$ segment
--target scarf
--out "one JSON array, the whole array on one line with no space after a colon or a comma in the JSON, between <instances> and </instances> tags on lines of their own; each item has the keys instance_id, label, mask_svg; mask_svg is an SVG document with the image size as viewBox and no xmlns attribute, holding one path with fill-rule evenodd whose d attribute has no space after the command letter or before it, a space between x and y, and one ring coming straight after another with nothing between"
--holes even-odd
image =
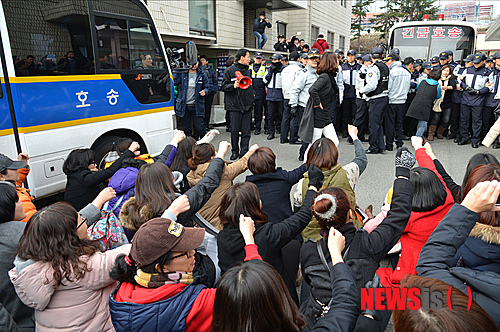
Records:
<instances>
[{"instance_id":1,"label":"scarf","mask_svg":"<svg viewBox=\"0 0 500 332\"><path fill-rule=\"evenodd\" d=\"M150 274L138 269L134 278L137 283L141 286L147 288L157 288L167 284L175 284L180 283L189 284L193 282L193 278L192 273L180 272L172 272L167 274L167 278L158 273Z\"/></svg>"},{"instance_id":2,"label":"scarf","mask_svg":"<svg viewBox=\"0 0 500 332\"><path fill-rule=\"evenodd\" d=\"M446 91L442 91L442 97L434 101L433 111L436 112L442 112L441 105L442 101L443 102ZM449 81L449 77L444 79L441 77L442 78L438 81L441 87L445 87L448 86Z\"/></svg>"}]
</instances>

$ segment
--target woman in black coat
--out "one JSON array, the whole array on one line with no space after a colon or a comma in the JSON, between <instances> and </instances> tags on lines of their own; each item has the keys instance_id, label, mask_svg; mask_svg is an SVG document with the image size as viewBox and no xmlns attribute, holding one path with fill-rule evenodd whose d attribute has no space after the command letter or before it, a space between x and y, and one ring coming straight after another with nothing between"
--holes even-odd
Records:
<instances>
[{"instance_id":1,"label":"woman in black coat","mask_svg":"<svg viewBox=\"0 0 500 332\"><path fill-rule=\"evenodd\" d=\"M219 217L223 227L218 236L217 240L219 264L221 271L221 275L238 262L242 262L245 257L245 242L238 228L240 213L255 220L255 242L258 246L262 259L272 265L282 276L294 300L298 303L298 299L295 289L295 277L291 278L285 271L281 249L302 232L312 218L310 207L311 199L322 186L323 174L318 168L312 165L308 172L310 179L310 185L301 208L297 213L282 221L275 223L268 222L267 216L262 210L258 189L253 183L247 182L233 185L222 197Z\"/></svg>"},{"instance_id":2,"label":"woman in black coat","mask_svg":"<svg viewBox=\"0 0 500 332\"><path fill-rule=\"evenodd\" d=\"M140 146L137 142L132 142L127 150L109 167L103 170L98 170L95 160L95 152L90 149L77 149L72 151L68 156L63 165L63 172L67 175L67 180L64 197L64 200L74 207L78 211L94 200L100 192L99 184L108 179L117 171L122 167L123 159L135 157L135 152L139 150Z\"/></svg>"},{"instance_id":3,"label":"woman in black coat","mask_svg":"<svg viewBox=\"0 0 500 332\"><path fill-rule=\"evenodd\" d=\"M305 141L312 144L323 135L333 141L338 148L339 140L333 123L336 118L336 104L342 102L344 88L343 83L342 75L339 71L339 66L338 59L335 53L330 52L323 54L317 69L318 78L309 89L310 96L306 108L305 112L303 117L313 116L313 128L303 128L302 122L299 131L299 135L304 141L304 137L312 137L311 142ZM302 130L307 131L308 135L300 134ZM310 132L312 129L312 136Z\"/></svg>"},{"instance_id":4,"label":"woman in black coat","mask_svg":"<svg viewBox=\"0 0 500 332\"><path fill-rule=\"evenodd\" d=\"M438 82L441 76L441 71L438 69L432 69L428 76L428 78L420 82L418 86L416 95L409 107L406 116L412 118L417 119L418 123L416 135L423 138L423 134L427 128L427 124L430 118L435 99L440 99L442 94L441 87Z\"/></svg>"}]
</instances>

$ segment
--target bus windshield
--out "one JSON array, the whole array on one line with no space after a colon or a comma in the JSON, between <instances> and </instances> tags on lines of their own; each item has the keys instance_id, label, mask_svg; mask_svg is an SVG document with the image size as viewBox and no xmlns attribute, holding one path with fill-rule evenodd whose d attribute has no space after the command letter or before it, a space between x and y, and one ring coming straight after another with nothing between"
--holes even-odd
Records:
<instances>
[{"instance_id":1,"label":"bus windshield","mask_svg":"<svg viewBox=\"0 0 500 332\"><path fill-rule=\"evenodd\" d=\"M410 56L416 59L422 59L427 60L445 50L452 50L454 54L454 59L458 61L462 59L470 53L471 53L474 46L474 30L468 26L452 25L421 25L417 26L410 26L395 28L392 34L390 48L400 48L400 54L402 58Z\"/></svg>"}]
</instances>

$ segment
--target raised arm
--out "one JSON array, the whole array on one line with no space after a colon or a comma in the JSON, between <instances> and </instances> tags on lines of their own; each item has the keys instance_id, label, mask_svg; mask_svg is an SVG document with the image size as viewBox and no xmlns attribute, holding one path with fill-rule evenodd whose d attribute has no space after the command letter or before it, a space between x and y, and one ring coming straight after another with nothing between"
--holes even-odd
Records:
<instances>
[{"instance_id":1,"label":"raised arm","mask_svg":"<svg viewBox=\"0 0 500 332\"><path fill-rule=\"evenodd\" d=\"M84 177L83 182L86 186L90 187L95 186L108 179L118 170L121 168L124 159L128 158L132 158L136 155L133 153L137 150L139 146L137 142L133 142L128 150L127 150L114 162L106 169L95 172L90 173Z\"/></svg>"},{"instance_id":2,"label":"raised arm","mask_svg":"<svg viewBox=\"0 0 500 332\"><path fill-rule=\"evenodd\" d=\"M444 167L437 158L433 152L431 145L427 142L424 147L428 156L433 160L435 168L441 177L449 191L450 191L455 201L455 202L459 202L461 198L461 186L455 183L451 177L446 171Z\"/></svg>"}]
</instances>

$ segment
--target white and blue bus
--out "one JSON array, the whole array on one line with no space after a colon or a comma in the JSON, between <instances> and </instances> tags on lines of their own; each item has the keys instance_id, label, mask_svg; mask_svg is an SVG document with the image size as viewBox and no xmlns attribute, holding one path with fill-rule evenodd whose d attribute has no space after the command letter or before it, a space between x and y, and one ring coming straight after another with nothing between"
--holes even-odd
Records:
<instances>
[{"instance_id":1,"label":"white and blue bus","mask_svg":"<svg viewBox=\"0 0 500 332\"><path fill-rule=\"evenodd\" d=\"M40 0L34 1L0 0L0 75L1 79L0 98L0 152L14 159L20 151L29 153L31 170L27 183L33 195L38 198L64 190L66 178L62 171L63 161L72 149L90 147L96 151L96 163L100 163L117 137L130 137L140 143L142 153L157 154L173 136L176 124L173 108L174 102L174 90L171 72L161 39L147 7L139 0Z\"/></svg>"},{"instance_id":2,"label":"white and blue bus","mask_svg":"<svg viewBox=\"0 0 500 332\"><path fill-rule=\"evenodd\" d=\"M439 20L435 21L414 21L398 23L393 26L389 33L389 40L388 45L389 51L397 47L400 51L400 55L402 59L409 56L415 59L421 59L428 62L433 56L438 56L441 51L451 50L454 54L454 60L458 62L463 59L469 54L474 53L476 48L477 30L473 23L461 21L448 21Z\"/></svg>"}]
</instances>

